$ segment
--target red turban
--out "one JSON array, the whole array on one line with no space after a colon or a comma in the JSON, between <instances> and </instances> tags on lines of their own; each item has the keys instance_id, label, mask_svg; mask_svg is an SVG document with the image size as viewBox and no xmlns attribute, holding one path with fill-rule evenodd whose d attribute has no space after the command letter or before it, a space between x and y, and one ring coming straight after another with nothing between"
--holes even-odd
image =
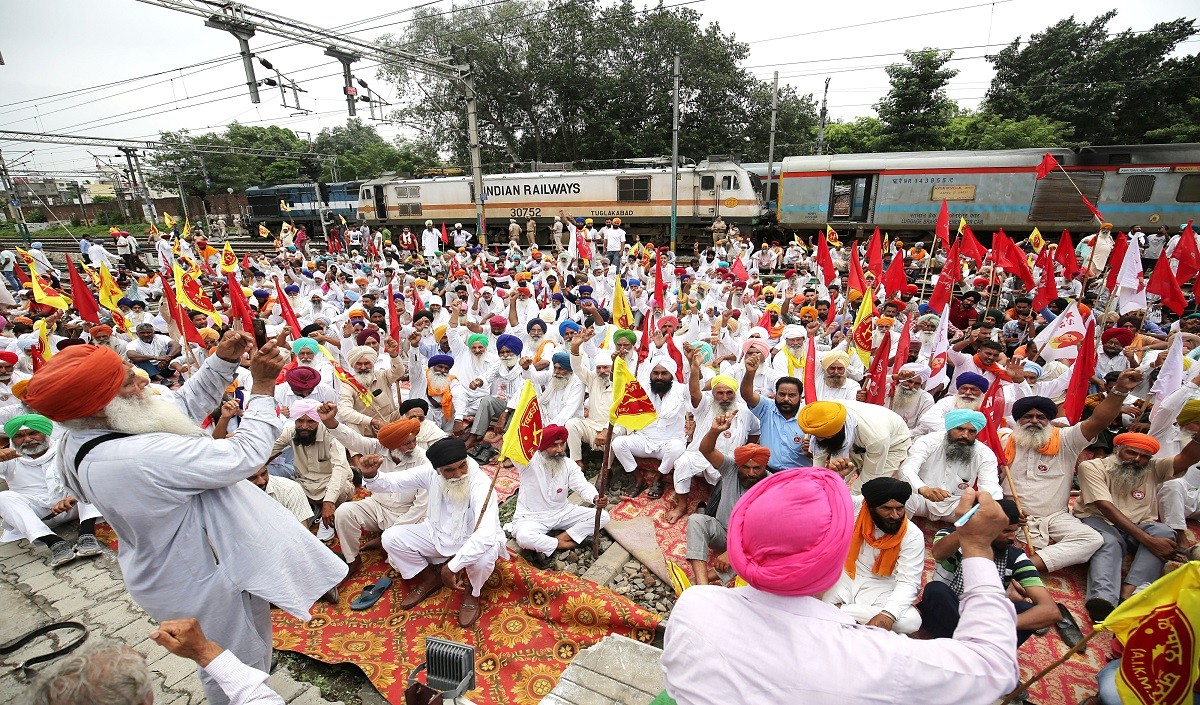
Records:
<instances>
[{"instance_id":1,"label":"red turban","mask_svg":"<svg viewBox=\"0 0 1200 705\"><path fill-rule=\"evenodd\" d=\"M1157 453L1161 447L1159 442L1153 437L1148 434L1127 432L1117 435L1113 440L1114 449L1117 446L1126 446L1152 454Z\"/></svg>"},{"instance_id":2,"label":"red turban","mask_svg":"<svg viewBox=\"0 0 1200 705\"><path fill-rule=\"evenodd\" d=\"M734 454L734 460L737 466L744 466L749 462L753 460L765 468L769 465L770 457L770 452L768 448L764 446L756 444L745 444L735 449Z\"/></svg>"},{"instance_id":3,"label":"red turban","mask_svg":"<svg viewBox=\"0 0 1200 705\"><path fill-rule=\"evenodd\" d=\"M1123 348L1129 346L1133 343L1135 335L1133 331L1127 328L1119 327L1116 327L1105 330L1101 337L1102 343L1107 342L1110 340L1115 340L1120 343Z\"/></svg>"},{"instance_id":4,"label":"red turban","mask_svg":"<svg viewBox=\"0 0 1200 705\"><path fill-rule=\"evenodd\" d=\"M729 561L735 572L754 588L779 595L800 596L818 595L832 587L841 576L855 521L854 507L845 481L837 474L825 468L794 468L776 473L755 484L737 503L729 520L727 545ZM804 517L803 521L781 522L779 517Z\"/></svg>"},{"instance_id":5,"label":"red turban","mask_svg":"<svg viewBox=\"0 0 1200 705\"><path fill-rule=\"evenodd\" d=\"M662 316L658 321L657 325L660 330L665 326L669 325L678 328L679 324L679 321L677 317L673 315Z\"/></svg>"},{"instance_id":6,"label":"red turban","mask_svg":"<svg viewBox=\"0 0 1200 705\"><path fill-rule=\"evenodd\" d=\"M10 365L16 365L19 359L17 355L10 351L0 351L0 362Z\"/></svg>"},{"instance_id":7,"label":"red turban","mask_svg":"<svg viewBox=\"0 0 1200 705\"><path fill-rule=\"evenodd\" d=\"M93 415L102 410L117 394L127 379L127 368L121 357L107 346L79 345L69 347L53 356L31 379L24 402L36 411L56 422L78 419Z\"/></svg>"},{"instance_id":8,"label":"red turban","mask_svg":"<svg viewBox=\"0 0 1200 705\"><path fill-rule=\"evenodd\" d=\"M314 368L305 366L298 366L288 370L285 374L285 379L289 386L295 391L305 391L314 389L321 382L321 375Z\"/></svg>"},{"instance_id":9,"label":"red turban","mask_svg":"<svg viewBox=\"0 0 1200 705\"><path fill-rule=\"evenodd\" d=\"M404 418L383 425L377 433L377 438L382 445L390 450L394 450L404 443L416 437L421 429L421 420L413 418Z\"/></svg>"},{"instance_id":10,"label":"red turban","mask_svg":"<svg viewBox=\"0 0 1200 705\"><path fill-rule=\"evenodd\" d=\"M548 449L555 443L560 441L565 442L568 437L568 431L563 425L547 425L543 430L539 450L544 451Z\"/></svg>"}]
</instances>

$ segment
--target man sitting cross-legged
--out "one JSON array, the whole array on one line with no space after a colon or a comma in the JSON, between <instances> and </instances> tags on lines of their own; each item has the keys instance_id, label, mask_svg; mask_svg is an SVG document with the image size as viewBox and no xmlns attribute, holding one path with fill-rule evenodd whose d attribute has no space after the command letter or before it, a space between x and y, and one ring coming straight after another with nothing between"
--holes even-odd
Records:
<instances>
[{"instance_id":1,"label":"man sitting cross-legged","mask_svg":"<svg viewBox=\"0 0 1200 705\"><path fill-rule=\"evenodd\" d=\"M959 503L959 498L967 489L976 487L998 499L1002 497L995 455L985 444L977 440L977 435L986 426L986 418L981 412L956 408L944 416L945 433L930 433L915 440L901 467L902 477L910 483L914 492L905 505L910 515L945 520L952 516Z\"/></svg>"},{"instance_id":2,"label":"man sitting cross-legged","mask_svg":"<svg viewBox=\"0 0 1200 705\"><path fill-rule=\"evenodd\" d=\"M525 466L520 468L520 491L513 521L514 536L518 544L529 553L530 562L540 568L547 568L555 550L572 548L587 543L593 536L595 513L592 508L574 505L567 501L570 491L576 491L585 502L600 508L607 507L607 498L599 494L596 488L586 480L578 464L565 455L568 432L564 426L548 425L543 430L539 449ZM600 521L601 529L609 522L609 515L602 511ZM563 530L556 538L547 534Z\"/></svg>"},{"instance_id":3,"label":"man sitting cross-legged","mask_svg":"<svg viewBox=\"0 0 1200 705\"><path fill-rule=\"evenodd\" d=\"M404 472L379 473L383 456L366 456L360 462L365 487L372 491L397 492L424 490L428 493L427 517L423 522L390 527L383 533L382 542L390 564L407 580L418 578L416 585L400 602L401 609L412 609L444 585L464 593L459 613L459 624L465 628L473 625L481 613L479 594L499 559L508 557L505 536L499 522L498 506L487 476L467 454L465 443L458 438L446 438L432 444L426 452L429 463Z\"/></svg>"}]
</instances>

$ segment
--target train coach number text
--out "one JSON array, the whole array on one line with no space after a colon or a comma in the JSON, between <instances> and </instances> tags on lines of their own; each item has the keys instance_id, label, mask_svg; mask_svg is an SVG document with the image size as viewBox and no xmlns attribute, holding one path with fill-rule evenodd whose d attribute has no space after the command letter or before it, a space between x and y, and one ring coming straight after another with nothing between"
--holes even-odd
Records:
<instances>
[{"instance_id":1,"label":"train coach number text","mask_svg":"<svg viewBox=\"0 0 1200 705\"><path fill-rule=\"evenodd\" d=\"M510 217L539 217L541 209L539 208L529 207L531 208L510 208Z\"/></svg>"}]
</instances>

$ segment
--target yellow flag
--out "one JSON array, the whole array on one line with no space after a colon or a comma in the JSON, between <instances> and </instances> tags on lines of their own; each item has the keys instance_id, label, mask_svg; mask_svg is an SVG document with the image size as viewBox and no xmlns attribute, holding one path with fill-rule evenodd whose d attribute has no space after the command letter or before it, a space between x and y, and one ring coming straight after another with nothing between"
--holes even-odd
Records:
<instances>
[{"instance_id":1,"label":"yellow flag","mask_svg":"<svg viewBox=\"0 0 1200 705\"><path fill-rule=\"evenodd\" d=\"M22 257L30 270L30 280L34 298L37 303L53 307L64 311L70 308L71 303L69 299L52 289L48 291L42 284L31 255L20 248L15 248Z\"/></svg>"},{"instance_id":2,"label":"yellow flag","mask_svg":"<svg viewBox=\"0 0 1200 705\"><path fill-rule=\"evenodd\" d=\"M186 240L190 235L190 220L186 221L181 232L180 237L182 240Z\"/></svg>"},{"instance_id":3,"label":"yellow flag","mask_svg":"<svg viewBox=\"0 0 1200 705\"><path fill-rule=\"evenodd\" d=\"M263 237L269 237L271 234L270 230L263 224L259 224L259 235Z\"/></svg>"},{"instance_id":4,"label":"yellow flag","mask_svg":"<svg viewBox=\"0 0 1200 705\"><path fill-rule=\"evenodd\" d=\"M282 198L280 201L280 209L286 213L290 213L290 208Z\"/></svg>"},{"instance_id":5,"label":"yellow flag","mask_svg":"<svg viewBox=\"0 0 1200 705\"><path fill-rule=\"evenodd\" d=\"M1200 561L1192 561L1153 582L1149 587L1125 601L1096 627L1111 631L1124 645L1116 680L1117 688L1123 703L1146 705L1182 705L1192 702L1194 688L1200 673L1200 578Z\"/></svg>"},{"instance_id":6,"label":"yellow flag","mask_svg":"<svg viewBox=\"0 0 1200 705\"><path fill-rule=\"evenodd\" d=\"M540 446L544 424L540 406L532 380L527 379L523 386L512 418L504 435L501 450L497 460L510 459L516 464L527 465Z\"/></svg>"},{"instance_id":7,"label":"yellow flag","mask_svg":"<svg viewBox=\"0 0 1200 705\"><path fill-rule=\"evenodd\" d=\"M220 264L221 271L226 273L238 271L238 261L229 241L226 241L221 253Z\"/></svg>"},{"instance_id":8,"label":"yellow flag","mask_svg":"<svg viewBox=\"0 0 1200 705\"><path fill-rule=\"evenodd\" d=\"M45 318L38 318L34 325L34 331L37 336L38 341L37 346L37 353L40 357L42 361L48 361L51 357L53 351L50 344L48 331Z\"/></svg>"},{"instance_id":9,"label":"yellow flag","mask_svg":"<svg viewBox=\"0 0 1200 705\"><path fill-rule=\"evenodd\" d=\"M612 321L618 328L625 329L632 329L634 322L634 316L627 297L624 291L620 277L617 277L616 284L614 291L611 314L612 314Z\"/></svg>"},{"instance_id":10,"label":"yellow flag","mask_svg":"<svg viewBox=\"0 0 1200 705\"><path fill-rule=\"evenodd\" d=\"M98 291L100 304L111 313L114 323L118 330L128 333L128 324L124 316L120 311L118 303L124 294L120 287L114 281L106 263L102 260L99 266L99 276Z\"/></svg>"},{"instance_id":11,"label":"yellow flag","mask_svg":"<svg viewBox=\"0 0 1200 705\"><path fill-rule=\"evenodd\" d=\"M671 583L677 599L686 589L691 587L692 583L685 570L682 566L673 561L667 561L668 572L671 578Z\"/></svg>"},{"instance_id":12,"label":"yellow flag","mask_svg":"<svg viewBox=\"0 0 1200 705\"><path fill-rule=\"evenodd\" d=\"M835 247L840 247L841 245L840 241L839 241L837 232L827 222L826 239L829 244Z\"/></svg>"},{"instance_id":13,"label":"yellow flag","mask_svg":"<svg viewBox=\"0 0 1200 705\"><path fill-rule=\"evenodd\" d=\"M168 213L164 212L163 216L165 227L169 229L173 229L176 224L177 220Z\"/></svg>"},{"instance_id":14,"label":"yellow flag","mask_svg":"<svg viewBox=\"0 0 1200 705\"><path fill-rule=\"evenodd\" d=\"M1038 229L1034 227L1029 237L1029 241L1035 253L1038 253L1042 250L1046 243L1044 238Z\"/></svg>"},{"instance_id":15,"label":"yellow flag","mask_svg":"<svg viewBox=\"0 0 1200 705\"><path fill-rule=\"evenodd\" d=\"M865 366L869 366L873 337L872 325L875 309L872 292L868 291L863 297L855 318L851 334L852 340L855 350Z\"/></svg>"},{"instance_id":16,"label":"yellow flag","mask_svg":"<svg viewBox=\"0 0 1200 705\"><path fill-rule=\"evenodd\" d=\"M630 370L623 357L616 357L613 368L613 404L610 410L610 423L615 426L620 426L632 431L643 429L657 418L657 412L647 393Z\"/></svg>"}]
</instances>

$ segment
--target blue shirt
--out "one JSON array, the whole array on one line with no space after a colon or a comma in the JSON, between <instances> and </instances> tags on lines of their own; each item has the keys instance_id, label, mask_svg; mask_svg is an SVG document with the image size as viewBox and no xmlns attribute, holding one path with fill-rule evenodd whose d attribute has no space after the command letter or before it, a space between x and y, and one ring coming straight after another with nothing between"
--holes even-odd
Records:
<instances>
[{"instance_id":1,"label":"blue shirt","mask_svg":"<svg viewBox=\"0 0 1200 705\"><path fill-rule=\"evenodd\" d=\"M769 449L771 454L769 465L770 469L788 469L796 467L808 467L812 465L811 459L801 453L804 435L795 416L787 420L779 411L774 401L761 394L759 404L750 410L760 420L760 443Z\"/></svg>"}]
</instances>

